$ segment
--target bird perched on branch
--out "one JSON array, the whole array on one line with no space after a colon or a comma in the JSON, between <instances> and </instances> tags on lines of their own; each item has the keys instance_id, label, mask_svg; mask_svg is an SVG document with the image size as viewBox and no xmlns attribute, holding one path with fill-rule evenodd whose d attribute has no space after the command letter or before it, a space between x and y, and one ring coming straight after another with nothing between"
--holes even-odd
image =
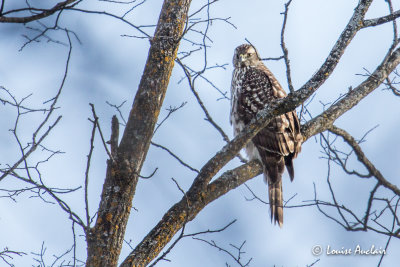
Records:
<instances>
[{"instance_id":1,"label":"bird perched on branch","mask_svg":"<svg viewBox=\"0 0 400 267\"><path fill-rule=\"evenodd\" d=\"M291 181L293 181L294 175L293 160L301 150L301 144L302 138L300 130L300 125L295 110L285 114L277 116L250 141L246 147L246 153L250 159L257 159L263 164L264 179L268 183L269 193L269 200L271 215L271 219L281 227L283 223L283 207L282 184L282 176L285 166L288 171ZM233 59L234 68L231 86L231 108L230 121L233 126L235 136L255 117L257 113L263 109L271 102L277 99L286 97L286 94L277 80L271 72L263 63L255 48L247 43L236 47Z\"/></svg>"}]
</instances>

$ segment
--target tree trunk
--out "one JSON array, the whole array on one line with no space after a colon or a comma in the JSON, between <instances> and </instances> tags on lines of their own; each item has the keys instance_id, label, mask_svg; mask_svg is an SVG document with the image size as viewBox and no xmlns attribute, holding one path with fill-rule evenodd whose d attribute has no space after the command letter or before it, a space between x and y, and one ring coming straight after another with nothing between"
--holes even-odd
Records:
<instances>
[{"instance_id":1,"label":"tree trunk","mask_svg":"<svg viewBox=\"0 0 400 267\"><path fill-rule=\"evenodd\" d=\"M147 153L157 119L163 102L176 56L179 44L187 18L187 14L191 0L165 0L160 15L155 34L151 41L151 45L146 64L121 142L113 158L109 160L99 208L95 226L87 231L87 251L88 255L86 265L92 267L117 266L118 260L122 245L136 187L141 169Z\"/></svg>"}]
</instances>

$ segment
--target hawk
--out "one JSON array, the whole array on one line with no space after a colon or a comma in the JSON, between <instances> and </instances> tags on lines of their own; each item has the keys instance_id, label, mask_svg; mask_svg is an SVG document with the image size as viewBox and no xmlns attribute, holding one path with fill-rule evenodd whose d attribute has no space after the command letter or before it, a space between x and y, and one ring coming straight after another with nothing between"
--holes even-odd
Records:
<instances>
[{"instance_id":1,"label":"hawk","mask_svg":"<svg viewBox=\"0 0 400 267\"><path fill-rule=\"evenodd\" d=\"M251 160L257 159L262 163L263 167L264 179L268 184L271 219L281 227L283 222L282 174L286 165L291 181L293 181L294 175L293 160L301 150L301 143L302 139L299 121L295 111L292 111L285 114L277 116L250 141L245 148L248 156ZM255 117L257 113L272 101L276 99L287 97L285 91L271 72L262 62L255 48L247 43L236 47L233 59L234 68L231 86L231 108L230 121L233 126L235 136Z\"/></svg>"}]
</instances>

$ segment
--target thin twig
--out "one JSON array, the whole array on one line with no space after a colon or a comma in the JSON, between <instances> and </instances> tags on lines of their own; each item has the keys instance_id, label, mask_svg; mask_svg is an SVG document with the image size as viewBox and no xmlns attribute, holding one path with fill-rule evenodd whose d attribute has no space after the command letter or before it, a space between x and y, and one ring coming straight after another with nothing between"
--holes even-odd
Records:
<instances>
[{"instance_id":1,"label":"thin twig","mask_svg":"<svg viewBox=\"0 0 400 267\"><path fill-rule=\"evenodd\" d=\"M353 137L344 130L332 125L329 129L331 132L342 137L347 144L351 146L356 154L358 159L374 176L383 186L389 189L394 193L399 196L400 196L400 189L395 185L386 180L379 170L376 169L376 168L369 160L365 155L361 148Z\"/></svg>"},{"instance_id":2,"label":"thin twig","mask_svg":"<svg viewBox=\"0 0 400 267\"><path fill-rule=\"evenodd\" d=\"M98 130L99 133L102 141L103 146L108 155L110 159L114 161L114 159L107 146L107 142L105 140L104 136L100 127L100 124L98 122L98 116L96 114L94 106L92 103L89 103L89 104L91 107L92 112L94 119L95 119L94 124Z\"/></svg>"},{"instance_id":3,"label":"thin twig","mask_svg":"<svg viewBox=\"0 0 400 267\"><path fill-rule=\"evenodd\" d=\"M156 147L160 148L166 151L173 157L179 161L179 163L188 168L192 171L198 173L199 173L199 169L198 171L197 169L192 167L186 163L182 160L170 150L164 146L161 145L153 142L151 142L152 145Z\"/></svg>"},{"instance_id":4,"label":"thin twig","mask_svg":"<svg viewBox=\"0 0 400 267\"><path fill-rule=\"evenodd\" d=\"M95 106L91 105L94 119L92 122L93 124L91 136L90 141L90 146L89 153L87 157L87 161L85 173L84 193L85 201L86 224L86 228L85 230L87 234L89 234L90 226L90 219L89 204L88 195L89 175L90 165L93 152L94 148L94 142L96 130L96 127L98 122L98 118L95 114L94 111L94 107Z\"/></svg>"},{"instance_id":5,"label":"thin twig","mask_svg":"<svg viewBox=\"0 0 400 267\"><path fill-rule=\"evenodd\" d=\"M292 82L291 76L290 61L288 55L288 50L285 43L284 37L287 20L288 15L289 7L292 1L293 0L289 0L285 5L285 10L283 14L284 16L284 18L281 31L281 46L286 67L287 81L289 89L289 90L292 94L294 92L294 88Z\"/></svg>"}]
</instances>

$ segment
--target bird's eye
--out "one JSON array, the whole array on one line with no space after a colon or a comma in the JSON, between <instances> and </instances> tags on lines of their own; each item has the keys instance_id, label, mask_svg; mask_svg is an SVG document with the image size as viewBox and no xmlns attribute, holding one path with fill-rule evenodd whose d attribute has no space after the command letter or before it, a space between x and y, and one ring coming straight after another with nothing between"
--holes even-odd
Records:
<instances>
[{"instance_id":1,"label":"bird's eye","mask_svg":"<svg viewBox=\"0 0 400 267\"><path fill-rule=\"evenodd\" d=\"M247 56L250 57L251 55L251 53L247 53Z\"/></svg>"}]
</instances>

